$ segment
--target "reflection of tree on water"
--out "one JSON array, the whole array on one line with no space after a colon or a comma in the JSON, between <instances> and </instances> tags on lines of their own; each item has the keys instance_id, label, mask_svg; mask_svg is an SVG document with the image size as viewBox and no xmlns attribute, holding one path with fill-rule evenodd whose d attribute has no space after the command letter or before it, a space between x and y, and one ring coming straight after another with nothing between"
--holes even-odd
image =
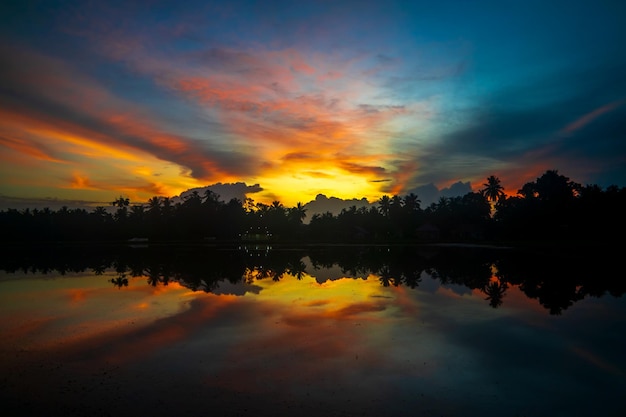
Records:
<instances>
[{"instance_id":1,"label":"reflection of tree on water","mask_svg":"<svg viewBox=\"0 0 626 417\"><path fill-rule=\"evenodd\" d=\"M443 284L454 284L463 285L471 289L483 289L488 285L492 276L492 255L488 252L477 250L477 251L457 249L442 251L434 257L429 260L427 271L432 277L438 279Z\"/></svg>"},{"instance_id":2,"label":"reflection of tree on water","mask_svg":"<svg viewBox=\"0 0 626 417\"><path fill-rule=\"evenodd\" d=\"M112 282L119 290L123 287L127 287L129 283L126 274L127 269L126 265L117 261L113 263L115 271L118 275L117 277L110 280L111 284Z\"/></svg>"},{"instance_id":3,"label":"reflection of tree on water","mask_svg":"<svg viewBox=\"0 0 626 417\"><path fill-rule=\"evenodd\" d=\"M274 281L279 281L283 276L283 272L279 272L272 269L261 266L258 267L246 268L243 275L244 282L248 284L252 284L256 280L260 280L270 278Z\"/></svg>"},{"instance_id":4,"label":"reflection of tree on water","mask_svg":"<svg viewBox=\"0 0 626 417\"><path fill-rule=\"evenodd\" d=\"M276 251L270 252L269 249L261 260L254 257L244 259L245 267L242 277L243 281L248 284L252 284L255 280L270 279L274 281L279 281L284 278L285 274L291 275L301 280L306 271L306 265L301 261L304 254L300 251Z\"/></svg>"},{"instance_id":5,"label":"reflection of tree on water","mask_svg":"<svg viewBox=\"0 0 626 417\"><path fill-rule=\"evenodd\" d=\"M587 296L601 296L608 290L620 295L624 293L626 289L623 281L613 279L612 275L617 267L615 259L611 261L605 253L578 253L551 251L538 253L528 251L512 256L502 258L497 262L498 276L501 281L517 286L529 298L536 299L554 315L560 314L575 303Z\"/></svg>"},{"instance_id":6,"label":"reflection of tree on water","mask_svg":"<svg viewBox=\"0 0 626 417\"><path fill-rule=\"evenodd\" d=\"M295 277L297 280L301 280L306 272L306 266L302 260L302 259L299 260L294 262L288 265L287 264L286 272L291 275Z\"/></svg>"},{"instance_id":7,"label":"reflection of tree on water","mask_svg":"<svg viewBox=\"0 0 626 417\"><path fill-rule=\"evenodd\" d=\"M389 287L391 285L395 287L399 286L401 282L399 275L393 274L389 266L390 265L384 265L378 270L379 276L379 280L381 284L385 287Z\"/></svg>"},{"instance_id":8,"label":"reflection of tree on water","mask_svg":"<svg viewBox=\"0 0 626 417\"><path fill-rule=\"evenodd\" d=\"M490 306L495 308L503 305L506 292L512 287L518 287L527 297L535 299L553 314L559 314L584 297L600 297L608 292L617 298L626 292L626 280L616 279L618 270L617 258L603 252L587 253L574 253L557 251L541 252L411 246L340 246L282 250L260 250L261 256L237 249L194 245L186 247L157 246L132 250L117 246L108 246L94 249L87 247L49 247L33 250L7 250L0 260L0 269L10 272L18 271L47 273L54 270L60 273L92 271L96 275L101 275L113 267L118 276L109 281L118 288L129 286L128 276L144 277L149 285L156 287L174 281L195 291L215 292L223 281L238 284L252 284L255 280L268 279L279 281L289 276L301 279L305 276L307 265L303 260L307 256L314 269L311 273L315 277L315 270L339 268L346 277L362 278L371 275L376 276L384 287L405 286L416 289L426 273L444 285L461 285L483 292Z\"/></svg>"},{"instance_id":9,"label":"reflection of tree on water","mask_svg":"<svg viewBox=\"0 0 626 417\"><path fill-rule=\"evenodd\" d=\"M158 268L153 268L147 267L149 268L146 268L145 272L148 278L147 279L147 283L155 288L159 283L163 282L161 274L159 272Z\"/></svg>"},{"instance_id":10,"label":"reflection of tree on water","mask_svg":"<svg viewBox=\"0 0 626 417\"><path fill-rule=\"evenodd\" d=\"M102 265L98 265L91 268L94 274L97 275L103 275L106 270L109 267L105 264L100 264Z\"/></svg>"},{"instance_id":11,"label":"reflection of tree on water","mask_svg":"<svg viewBox=\"0 0 626 417\"><path fill-rule=\"evenodd\" d=\"M115 285L119 290L123 287L127 287L129 283L125 273L119 273L119 275L115 278L114 278L109 281Z\"/></svg>"},{"instance_id":12,"label":"reflection of tree on water","mask_svg":"<svg viewBox=\"0 0 626 417\"><path fill-rule=\"evenodd\" d=\"M486 300L488 300L491 307L496 308L502 305L505 293L508 288L508 283L496 280L492 280L481 290L487 295Z\"/></svg>"}]
</instances>

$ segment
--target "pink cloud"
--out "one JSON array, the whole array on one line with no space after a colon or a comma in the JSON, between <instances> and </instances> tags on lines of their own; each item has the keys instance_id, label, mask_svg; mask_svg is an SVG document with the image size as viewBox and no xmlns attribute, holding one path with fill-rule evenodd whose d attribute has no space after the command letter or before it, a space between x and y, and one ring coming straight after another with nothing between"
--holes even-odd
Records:
<instances>
[{"instance_id":1,"label":"pink cloud","mask_svg":"<svg viewBox=\"0 0 626 417\"><path fill-rule=\"evenodd\" d=\"M178 60L158 56L141 49L120 58L135 70L152 77L160 84L202 107L210 109L226 130L245 142L255 144L259 153L268 146L273 156L314 148L323 155L346 154L356 158L367 155L368 146L360 146L368 142L381 125L411 111L398 106L370 104L367 100L373 100L375 87L368 84L356 63L364 57L339 62L338 57L303 53L292 49L270 50L259 48L252 50L239 50L224 48L215 48L202 52L187 53Z\"/></svg>"},{"instance_id":2,"label":"pink cloud","mask_svg":"<svg viewBox=\"0 0 626 417\"><path fill-rule=\"evenodd\" d=\"M27 157L50 162L63 163L64 161L53 156L51 151L45 146L31 140L19 137L18 137L19 134L15 136L11 135L4 135L0 136L0 147L3 147L11 149L16 152ZM1 115L8 116L6 112L0 112Z\"/></svg>"},{"instance_id":3,"label":"pink cloud","mask_svg":"<svg viewBox=\"0 0 626 417\"><path fill-rule=\"evenodd\" d=\"M204 143L167 131L151 113L141 106L124 100L113 94L94 80L79 73L58 60L21 49L15 56L25 71L8 74L21 87L26 98L14 104L9 101L0 102L0 112L3 116L0 125L3 131L12 133L0 136L0 144L28 157L53 162L61 162L60 158L52 156L61 149L65 153L74 153L83 145L87 146L94 157L103 152L108 157L124 157L140 152L152 155L162 160L173 162L189 169L196 178L211 179L221 179L233 177L241 173L239 169L246 164L244 160L240 166L221 160L222 150L214 152ZM35 95L39 98L35 100L28 98Z\"/></svg>"},{"instance_id":4,"label":"pink cloud","mask_svg":"<svg viewBox=\"0 0 626 417\"><path fill-rule=\"evenodd\" d=\"M618 100L607 104L603 106L597 108L592 111L587 113L568 125L563 129L563 132L569 134L573 133L583 128L594 121L601 116L614 110L621 106L626 101L622 100Z\"/></svg>"}]
</instances>

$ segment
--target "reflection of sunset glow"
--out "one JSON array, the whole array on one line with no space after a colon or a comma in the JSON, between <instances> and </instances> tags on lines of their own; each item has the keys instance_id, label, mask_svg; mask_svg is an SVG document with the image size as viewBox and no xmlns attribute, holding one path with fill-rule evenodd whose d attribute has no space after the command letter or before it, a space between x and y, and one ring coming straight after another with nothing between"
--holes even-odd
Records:
<instances>
[{"instance_id":1,"label":"reflection of sunset glow","mask_svg":"<svg viewBox=\"0 0 626 417\"><path fill-rule=\"evenodd\" d=\"M318 402L334 396L339 386L356 403L369 408L372 397L384 400L387 408L399 393L389 382L409 387L399 395L415 400L414 389L426 392L433 398L442 398L442 385L467 387L467 381L479 380L492 359L497 363L496 375L509 366L519 375L514 365L508 365L513 346L542 348L541 336L549 333L551 342L544 354L555 354L554 321L548 320L546 310L535 300L529 301L516 285L507 286L506 303L496 310L489 307L482 289L471 290L459 284L443 284L425 276L418 287L383 286L377 273L348 279L338 267L312 268L308 271L294 276L279 269L255 267L245 270L243 281L218 281L195 291L203 275L189 276L186 286L172 277L166 285L147 277L109 270L98 276L84 273L54 274L43 281L38 274L10 279L0 276L0 309L5 319L0 324L2 348L29 351L15 355L17 367L23 366L24 358L65 364L59 371L63 388L68 375L89 384L99 385L104 368L119 385L130 387L147 386L151 395L157 386L169 389L174 384L217 397L224 392L247 398L268 398L276 405L292 401ZM623 376L622 370L601 353L584 345L570 345L570 340L563 339L564 349L595 372L617 377ZM114 277L127 277L129 286L116 287ZM34 387L47 384L35 371ZM499 334L497 345L484 336ZM488 282L498 284L497 270ZM490 356L485 362L485 345ZM544 363L537 367L545 373Z\"/></svg>"},{"instance_id":2,"label":"reflection of sunset glow","mask_svg":"<svg viewBox=\"0 0 626 417\"><path fill-rule=\"evenodd\" d=\"M21 319L4 324L4 331L17 337L27 336L37 343L53 345L92 338L109 333L124 323L132 323L136 326L146 326L155 320L178 312L195 299L207 305L201 309L210 315L201 314L189 323L200 323L209 319L222 309L233 303L246 303L245 298L258 298L274 312L268 324L278 320L291 326L328 320L371 320L377 317L381 318L392 310L393 290L381 287L375 276L365 280L356 280L349 278L330 280L320 284L310 275L304 274L301 281L286 273L279 282L250 272L253 285L260 288L260 296L252 293L243 298L234 296L206 294L192 291L173 281L166 286L161 285L155 286L146 285L144 277L129 278L129 286L118 289L113 287L106 275L96 277L88 276L57 279L49 282L45 291L37 292L31 282L10 282L15 300L18 294L27 295L34 302L13 305L13 313ZM173 338L167 336L163 340L179 340L182 335ZM72 313L68 315L66 310L70 305ZM12 306L7 301L4 308ZM45 327L42 320L46 316Z\"/></svg>"},{"instance_id":3,"label":"reflection of sunset glow","mask_svg":"<svg viewBox=\"0 0 626 417\"><path fill-rule=\"evenodd\" d=\"M4 323L2 331L15 336L26 337L33 343L55 345L64 341L77 340L107 332L126 322L145 323L165 315L178 311L180 307L179 297L189 291L175 282L167 286L153 287L147 286L143 277L131 278L128 289L118 290L109 285L103 286L103 282L108 284L106 276L78 275L43 282L42 290L38 291L39 283L27 279L3 284L5 290L0 296L4 308L9 310L15 319ZM163 296L155 303L154 294ZM24 303L25 298L30 301Z\"/></svg>"},{"instance_id":4,"label":"reflection of sunset glow","mask_svg":"<svg viewBox=\"0 0 626 417\"><path fill-rule=\"evenodd\" d=\"M626 370L619 369L617 366L606 361L597 355L590 351L586 349L576 346L571 346L570 349L577 355L582 359L599 368L605 371L621 377L626 374Z\"/></svg>"},{"instance_id":5,"label":"reflection of sunset glow","mask_svg":"<svg viewBox=\"0 0 626 417\"><path fill-rule=\"evenodd\" d=\"M78 303L82 302L86 299L87 295L83 289L79 288L75 289L72 289L67 292L69 292L72 303Z\"/></svg>"},{"instance_id":6,"label":"reflection of sunset glow","mask_svg":"<svg viewBox=\"0 0 626 417\"><path fill-rule=\"evenodd\" d=\"M385 304L390 306L394 298L388 298L394 293L382 287L375 277L365 280L357 280L350 278L345 278L327 281L321 284L317 283L313 277L305 273L301 280L297 280L293 277L288 275L281 281L275 282L268 279L255 281L255 285L262 287L261 295L263 299L302 310L302 313L318 315L322 317L345 318L363 313L377 313L385 310L378 297L385 295Z\"/></svg>"},{"instance_id":7,"label":"reflection of sunset glow","mask_svg":"<svg viewBox=\"0 0 626 417\"><path fill-rule=\"evenodd\" d=\"M461 416L622 415L624 408L626 287L613 248L601 233L622 234L618 223L595 215L618 213L626 178L625 1L590 2L262 1L75 1L3 1L0 16L0 208L6 250L0 264L0 398L6 413L27 416L107 415L330 416ZM508 199L485 202L494 175ZM538 198L520 198L517 192L526 185Z\"/></svg>"}]
</instances>

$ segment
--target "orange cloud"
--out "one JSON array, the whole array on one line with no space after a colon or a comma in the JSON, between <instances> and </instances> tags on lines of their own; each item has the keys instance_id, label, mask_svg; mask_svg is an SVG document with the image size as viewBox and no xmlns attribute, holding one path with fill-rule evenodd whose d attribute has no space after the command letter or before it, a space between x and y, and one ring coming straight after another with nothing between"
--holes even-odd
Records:
<instances>
[{"instance_id":1,"label":"orange cloud","mask_svg":"<svg viewBox=\"0 0 626 417\"><path fill-rule=\"evenodd\" d=\"M62 163L67 162L53 156L47 147L33 141L17 137L14 135L1 134L0 137L0 145L10 149L30 158L35 158L35 159L49 162ZM13 115L7 112L0 111L0 119L10 120Z\"/></svg>"},{"instance_id":2,"label":"orange cloud","mask_svg":"<svg viewBox=\"0 0 626 417\"><path fill-rule=\"evenodd\" d=\"M94 188L90 183L90 181L88 177L84 175L78 174L80 173L74 173L70 185L71 188L84 189L94 189Z\"/></svg>"},{"instance_id":3,"label":"orange cloud","mask_svg":"<svg viewBox=\"0 0 626 417\"><path fill-rule=\"evenodd\" d=\"M11 115L14 125L22 134L20 142L3 140L0 144L50 162L57 153L73 162L72 172L79 172L90 181L73 178L71 187L77 189L111 189L103 183L114 184L112 179L137 170L129 164L145 165L145 159L156 159L178 165L179 171L164 182L146 178L143 187L159 187L158 194L213 182L264 181L274 178L266 187L265 194L281 197L292 189L306 189L299 199L313 198L319 192L331 192L341 183L339 192L373 196L382 185L367 180L379 180L382 174L394 169L385 126L415 110L382 101L376 86L364 78L359 62L363 57L340 61L331 55L305 54L293 49L273 50L239 50L218 48L192 53L182 61L147 52L145 44L114 31L105 36L100 35L94 39L110 57L125 63L133 70L150 77L167 92L177 94L185 105L193 106L219 128L200 133L198 126L178 126L176 132L168 131L167 122L140 104L131 103L115 95L101 85L57 60L25 51L17 55L32 68L49 68L44 78L35 70L15 75L23 86L35 96L41 92L42 102L22 103ZM104 158L108 161L110 176L102 176L105 165L95 162ZM53 152L31 140L29 136L35 136ZM0 111L10 111L9 107L0 102Z\"/></svg>"},{"instance_id":4,"label":"orange cloud","mask_svg":"<svg viewBox=\"0 0 626 417\"><path fill-rule=\"evenodd\" d=\"M339 71L330 56L310 55L306 59L299 53L290 49L275 51L238 51L227 49L212 49L197 55L195 66L184 68L175 66L170 59L148 57L146 51L134 50L132 56L124 56L124 61L137 70L155 77L159 83L211 110L234 136L254 145L257 157L270 162L257 165L256 175L268 176L279 167L274 161L283 160L284 169L293 171L297 168L284 162L292 162L291 154L316 152L318 163L336 166L337 155L349 155L352 160L344 163L346 169L364 166L363 158L373 157L384 165L390 163L387 154L379 152L385 147L384 140L372 140L372 136L379 134L381 126L401 115L409 114L411 110L402 106L366 104L375 90L361 79L344 75L352 63L345 61ZM379 170L365 169L360 174L368 176Z\"/></svg>"},{"instance_id":5,"label":"orange cloud","mask_svg":"<svg viewBox=\"0 0 626 417\"><path fill-rule=\"evenodd\" d=\"M27 71L14 75L20 82L28 96L29 91L35 92L43 98L29 103L27 99L12 106L10 102L0 101L0 112L2 119L0 130L16 132L12 135L0 135L0 146L6 146L26 156L54 162L61 162L47 150L51 149L60 154L97 159L119 159L127 161L142 159L147 154L165 161L170 161L186 168L182 171L203 179L233 179L239 172L227 161L219 160L205 144L186 137L169 133L142 109L113 95L92 80L82 76L56 60L24 51L17 56L24 61L31 64L28 68L47 68L46 77L39 77L39 71ZM46 143L45 147L39 143Z\"/></svg>"},{"instance_id":6,"label":"orange cloud","mask_svg":"<svg viewBox=\"0 0 626 417\"><path fill-rule=\"evenodd\" d=\"M400 195L404 193L410 186L409 181L413 178L416 171L417 171L418 165L416 161L406 161L399 163L395 171L391 174L393 181L389 192L394 195Z\"/></svg>"}]
</instances>

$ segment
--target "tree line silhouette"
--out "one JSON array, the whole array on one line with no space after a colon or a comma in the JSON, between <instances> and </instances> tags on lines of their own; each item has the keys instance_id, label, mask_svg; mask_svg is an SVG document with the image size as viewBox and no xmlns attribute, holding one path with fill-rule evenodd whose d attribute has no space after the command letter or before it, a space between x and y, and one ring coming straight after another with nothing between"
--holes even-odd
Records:
<instances>
[{"instance_id":1,"label":"tree line silhouette","mask_svg":"<svg viewBox=\"0 0 626 417\"><path fill-rule=\"evenodd\" d=\"M317 271L339 267L343 277L352 278L377 277L382 286L405 286L412 289L418 289L426 275L436 279L443 285L461 285L480 292L491 307L497 308L503 304L508 290L516 286L528 297L536 300L552 314L556 316L586 297L600 297L608 294L618 298L626 292L626 282L617 275L619 259L613 254L601 251L543 250L530 250L497 249L486 247L450 247L415 245L348 245L295 247L283 250L262 245L223 247L211 247L203 245L191 245L172 248L166 245L136 248L120 245L100 245L94 246L58 245L41 251L19 248L9 249L6 256L0 259L0 269L13 273L18 272L43 274L56 273L65 274L89 271L95 275L106 276L110 283L120 289L128 286L130 277L144 277L149 286L163 286L175 281L195 291L217 292L223 282L252 284L263 279L279 281L289 277L302 279L307 273L315 278Z\"/></svg>"},{"instance_id":2,"label":"tree line silhouette","mask_svg":"<svg viewBox=\"0 0 626 417\"><path fill-rule=\"evenodd\" d=\"M122 196L112 202L110 208L99 206L92 210L62 208L55 211L48 208L19 210L9 209L0 211L0 224L3 242L28 241L122 241L134 238L148 239L152 241L191 241L212 240L223 241L254 240L330 242L446 241L523 240L604 240L607 235L620 236L625 232L626 188L613 185L603 189L597 185L582 186L553 170L548 170L534 181L526 184L513 196L507 196L499 179L494 176L488 177L481 190L456 197L444 197L424 208L417 194L383 196L370 208L353 206L335 215L329 212L314 214L307 225L303 221L307 215L305 206L301 203L287 208L277 200L271 204L255 203L252 199L221 201L218 195L208 189L202 196L196 190L174 204L170 198L153 197L145 204L132 204L128 198Z\"/></svg>"}]
</instances>

